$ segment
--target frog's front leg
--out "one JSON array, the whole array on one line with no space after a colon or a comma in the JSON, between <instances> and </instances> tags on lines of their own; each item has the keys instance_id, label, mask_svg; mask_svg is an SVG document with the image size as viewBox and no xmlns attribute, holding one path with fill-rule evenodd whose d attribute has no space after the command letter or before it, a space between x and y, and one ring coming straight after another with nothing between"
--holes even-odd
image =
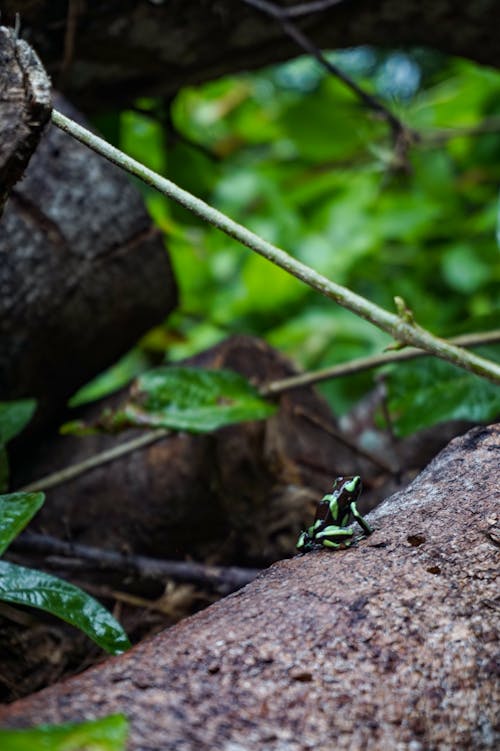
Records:
<instances>
[{"instance_id":1,"label":"frog's front leg","mask_svg":"<svg viewBox=\"0 0 500 751\"><path fill-rule=\"evenodd\" d=\"M338 548L342 546L347 546L351 545L353 539L354 533L351 529L341 527L334 525L330 525L325 527L316 533L314 538L316 542L327 548Z\"/></svg>"},{"instance_id":2,"label":"frog's front leg","mask_svg":"<svg viewBox=\"0 0 500 751\"><path fill-rule=\"evenodd\" d=\"M350 507L351 513L353 517L357 522L364 532L366 536L372 534L373 530L360 513L358 509L355 501L351 501Z\"/></svg>"}]
</instances>

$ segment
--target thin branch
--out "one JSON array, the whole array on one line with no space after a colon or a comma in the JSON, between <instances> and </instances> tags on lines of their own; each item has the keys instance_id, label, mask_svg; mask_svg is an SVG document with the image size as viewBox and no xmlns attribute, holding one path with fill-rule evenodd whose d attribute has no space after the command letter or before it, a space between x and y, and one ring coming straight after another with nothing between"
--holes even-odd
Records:
<instances>
[{"instance_id":1,"label":"thin branch","mask_svg":"<svg viewBox=\"0 0 500 751\"><path fill-rule=\"evenodd\" d=\"M130 107L129 110L151 120L163 128L167 141L167 146L170 142L174 145L179 142L200 153L212 162L220 162L219 155L203 144L195 141L182 133L176 126L173 120L171 107L174 97L164 99L161 105L151 108L146 108L135 105Z\"/></svg>"},{"instance_id":2,"label":"thin branch","mask_svg":"<svg viewBox=\"0 0 500 751\"><path fill-rule=\"evenodd\" d=\"M291 6L283 7L267 0L252 0L249 4L258 9L280 20L286 18L295 18L322 12L334 6L342 4L346 0L313 0L308 3L301 3Z\"/></svg>"},{"instance_id":3,"label":"thin branch","mask_svg":"<svg viewBox=\"0 0 500 751\"><path fill-rule=\"evenodd\" d=\"M298 406L294 410L294 414L301 416L320 429L342 443L354 452L371 463L379 469L395 477L399 474L399 468L385 461L375 454L365 449L349 438L341 431L335 428L316 414L312 414L302 407Z\"/></svg>"},{"instance_id":4,"label":"thin branch","mask_svg":"<svg viewBox=\"0 0 500 751\"><path fill-rule=\"evenodd\" d=\"M274 381L260 387L259 391L262 396L272 396L292 389L319 382L372 369L395 362L414 359L419 357L428 356L427 352L412 348L384 353L379 355L356 359L346 363ZM93 469L153 443L169 435L169 430L158 429L122 443L111 449L98 453L87 459L41 478L17 489L17 492L29 492L45 490L65 483ZM500 330L490 332L464 335L450 341L465 346L476 346L500 341ZM380 465L380 461L364 452L366 458ZM345 438L340 434L335 436L346 443ZM356 445L355 450L362 453Z\"/></svg>"},{"instance_id":5,"label":"thin branch","mask_svg":"<svg viewBox=\"0 0 500 751\"><path fill-rule=\"evenodd\" d=\"M302 281L325 296L382 329L404 345L413 345L500 385L500 365L466 351L432 334L419 326L408 317L391 313L339 284L330 280L225 215L166 178L159 175L54 109L52 113L52 120L57 126L111 161L186 208L193 213Z\"/></svg>"},{"instance_id":6,"label":"thin branch","mask_svg":"<svg viewBox=\"0 0 500 751\"><path fill-rule=\"evenodd\" d=\"M111 462L123 456L160 440L170 434L169 431L164 429L159 429L152 432L147 433L92 456L78 463L57 471L30 483L20 488L15 492L31 492L44 490L63 484L76 477L104 464Z\"/></svg>"},{"instance_id":7,"label":"thin branch","mask_svg":"<svg viewBox=\"0 0 500 751\"><path fill-rule=\"evenodd\" d=\"M343 82L347 87L351 89L367 108L381 116L388 124L392 132L398 159L403 163L409 145L417 140L417 134L410 130L384 105L375 97L367 92L350 77L328 59L322 52L289 18L293 15L293 7L287 10L271 2L264 0L243 0L244 3L253 7L278 21L287 35L294 40L301 49L314 57L325 70ZM318 7L317 11L325 8Z\"/></svg>"},{"instance_id":8,"label":"thin branch","mask_svg":"<svg viewBox=\"0 0 500 751\"><path fill-rule=\"evenodd\" d=\"M10 549L19 552L39 553L45 555L53 555L79 559L101 569L119 571L125 574L163 581L169 578L176 581L189 582L211 587L224 592L233 591L246 585L260 573L260 569L250 569L233 566L227 567L207 565L190 561L175 561L158 559L140 555L132 555L64 541L51 536L34 533L24 533L10 544Z\"/></svg>"},{"instance_id":9,"label":"thin branch","mask_svg":"<svg viewBox=\"0 0 500 751\"><path fill-rule=\"evenodd\" d=\"M274 381L260 388L261 395L266 396L275 395L296 388L344 376L351 375L392 363L428 356L427 352L414 348L407 348L403 350L386 352L382 354L354 359L348 362L301 374L284 379ZM466 347L471 347L500 342L500 330L496 329L488 332L463 335L452 338L448 341L454 344Z\"/></svg>"},{"instance_id":10,"label":"thin branch","mask_svg":"<svg viewBox=\"0 0 500 751\"><path fill-rule=\"evenodd\" d=\"M337 5L342 4L346 0L316 0L311 2L298 4L287 8L283 8L284 15L290 18L295 17L299 17L321 12Z\"/></svg>"}]
</instances>

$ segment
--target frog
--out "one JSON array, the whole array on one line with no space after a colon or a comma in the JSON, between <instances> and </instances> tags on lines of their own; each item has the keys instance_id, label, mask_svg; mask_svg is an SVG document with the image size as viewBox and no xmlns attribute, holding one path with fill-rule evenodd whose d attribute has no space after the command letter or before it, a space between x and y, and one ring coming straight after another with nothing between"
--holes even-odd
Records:
<instances>
[{"instance_id":1,"label":"frog","mask_svg":"<svg viewBox=\"0 0 500 751\"><path fill-rule=\"evenodd\" d=\"M354 476L340 476L335 479L331 493L324 496L318 504L313 524L300 533L296 546L300 552L305 553L315 549L327 548L334 549L349 547L353 542L354 532L348 525L352 519L357 522L366 536L372 534L373 530L357 509L357 502L361 493L362 487L361 476Z\"/></svg>"}]
</instances>

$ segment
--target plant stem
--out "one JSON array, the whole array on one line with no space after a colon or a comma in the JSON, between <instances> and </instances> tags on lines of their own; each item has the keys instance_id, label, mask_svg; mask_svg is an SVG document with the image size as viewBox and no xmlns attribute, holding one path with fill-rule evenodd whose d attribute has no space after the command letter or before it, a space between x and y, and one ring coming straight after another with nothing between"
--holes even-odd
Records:
<instances>
[{"instance_id":1,"label":"plant stem","mask_svg":"<svg viewBox=\"0 0 500 751\"><path fill-rule=\"evenodd\" d=\"M57 471L30 483L20 488L15 492L31 492L41 490L45 490L62 484L92 469L115 460L126 454L151 444L167 436L170 431L163 429L159 429L152 432L146 433L106 450L92 456L80 462Z\"/></svg>"},{"instance_id":2,"label":"plant stem","mask_svg":"<svg viewBox=\"0 0 500 751\"><path fill-rule=\"evenodd\" d=\"M261 395L266 396L274 395L291 389L343 376L350 375L392 363L428 356L428 352L414 348L407 348L403 350L387 352L377 355L354 359L348 362L300 374L272 382L259 388ZM474 333L455 337L448 340L453 344L468 347L477 346L500 341L500 330L496 329L488 332Z\"/></svg>"},{"instance_id":3,"label":"plant stem","mask_svg":"<svg viewBox=\"0 0 500 751\"><path fill-rule=\"evenodd\" d=\"M391 313L342 286L330 280L225 215L167 179L156 173L54 109L51 118L57 126L112 162L139 178L149 185L186 208L196 215L219 229L334 301L377 326L405 345L413 345L500 385L500 365L475 355L431 334L407 318Z\"/></svg>"},{"instance_id":4,"label":"plant stem","mask_svg":"<svg viewBox=\"0 0 500 751\"><path fill-rule=\"evenodd\" d=\"M258 392L263 396L271 396L295 388L334 378L352 374L395 362L428 356L428 352L413 348L353 360L349 362L271 382L260 387ZM80 462L57 471L19 488L15 492L29 492L45 490L62 484L97 467L115 460L127 454L151 444L169 435L169 430L159 429L136 437L109 449L96 454ZM500 341L500 329L488 332L464 335L454 338L452 342L466 346L476 346ZM340 433L335 437L345 441ZM372 461L376 461L371 455L366 457Z\"/></svg>"}]
</instances>

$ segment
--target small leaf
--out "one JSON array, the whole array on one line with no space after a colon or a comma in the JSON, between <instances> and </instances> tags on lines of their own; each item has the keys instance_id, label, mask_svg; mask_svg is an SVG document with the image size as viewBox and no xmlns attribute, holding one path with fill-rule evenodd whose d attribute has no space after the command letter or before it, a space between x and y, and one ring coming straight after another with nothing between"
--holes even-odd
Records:
<instances>
[{"instance_id":1,"label":"small leaf","mask_svg":"<svg viewBox=\"0 0 500 751\"><path fill-rule=\"evenodd\" d=\"M122 627L102 605L82 590L67 582L43 572L0 561L0 600L44 610L79 628L101 647L112 654L121 653L130 647L129 641Z\"/></svg>"},{"instance_id":2,"label":"small leaf","mask_svg":"<svg viewBox=\"0 0 500 751\"><path fill-rule=\"evenodd\" d=\"M39 492L33 493L26 493L20 492L4 495L0 495L0 556L4 553L10 543L24 528L41 507L43 505L45 498L44 494Z\"/></svg>"},{"instance_id":3,"label":"small leaf","mask_svg":"<svg viewBox=\"0 0 500 751\"><path fill-rule=\"evenodd\" d=\"M120 411L102 417L103 424L110 429L118 429L131 426L144 427L161 427L198 433L208 432L232 423L266 418L275 412L276 407L262 398L243 376L230 371L220 370L206 370L190 367L163 367L148 372L139 377L130 399Z\"/></svg>"},{"instance_id":4,"label":"small leaf","mask_svg":"<svg viewBox=\"0 0 500 751\"><path fill-rule=\"evenodd\" d=\"M500 389L484 379L457 368L441 360L428 358L424 361L402 364L391 369L388 381L389 395L388 405L398 435L403 436L442 421L456 419L484 422L496 418L500 413Z\"/></svg>"},{"instance_id":5,"label":"small leaf","mask_svg":"<svg viewBox=\"0 0 500 751\"><path fill-rule=\"evenodd\" d=\"M115 714L100 719L77 723L70 723L58 725L42 725L36 728L9 730L0 730L0 748L4 751L124 751L128 732L128 720L123 714Z\"/></svg>"},{"instance_id":6,"label":"small leaf","mask_svg":"<svg viewBox=\"0 0 500 751\"><path fill-rule=\"evenodd\" d=\"M4 445L23 430L32 417L36 407L36 401L32 399L4 402L0 402L0 445Z\"/></svg>"}]
</instances>

